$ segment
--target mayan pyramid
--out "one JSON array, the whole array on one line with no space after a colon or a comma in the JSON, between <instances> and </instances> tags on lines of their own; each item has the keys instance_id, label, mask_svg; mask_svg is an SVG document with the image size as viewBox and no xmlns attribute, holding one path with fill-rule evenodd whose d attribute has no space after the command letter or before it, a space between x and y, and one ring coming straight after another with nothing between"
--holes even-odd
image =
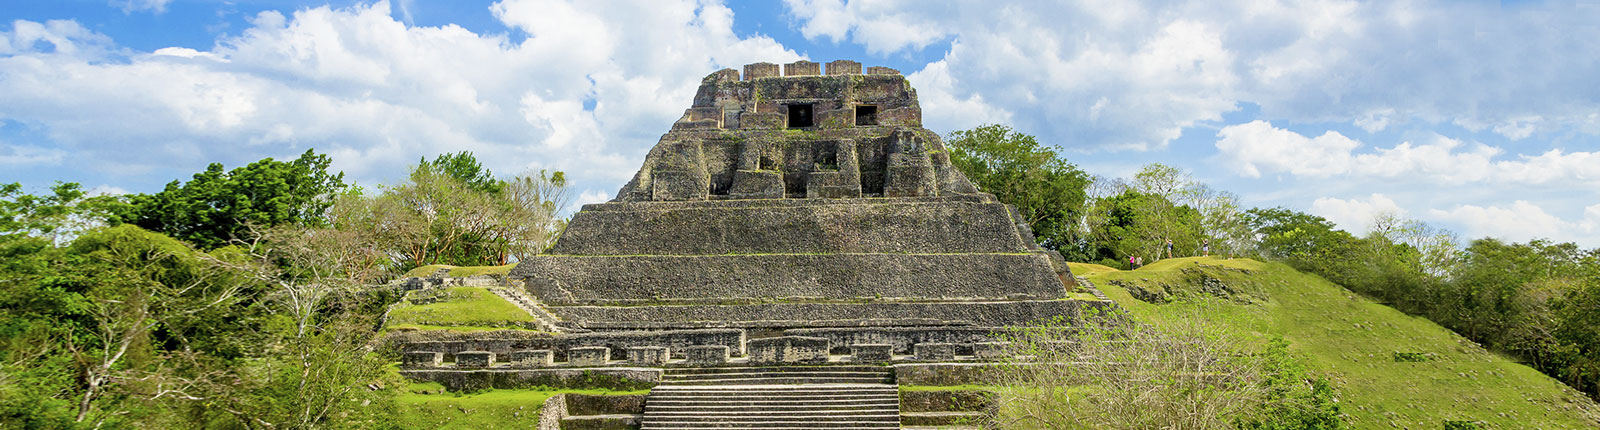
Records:
<instances>
[{"instance_id":1,"label":"mayan pyramid","mask_svg":"<svg viewBox=\"0 0 1600 430\"><path fill-rule=\"evenodd\" d=\"M656 144L633 179L610 202L586 205L576 213L550 253L521 262L510 274L568 330L581 331L737 328L771 333L782 330L860 327L998 327L1076 313L1082 302L1067 299L1074 279L1057 253L1040 248L1015 209L978 190L953 165L939 136L923 127L916 92L898 71L846 61L829 62L824 75L818 62L800 61L783 66L762 62L705 76L689 109Z\"/></svg>"}]
</instances>

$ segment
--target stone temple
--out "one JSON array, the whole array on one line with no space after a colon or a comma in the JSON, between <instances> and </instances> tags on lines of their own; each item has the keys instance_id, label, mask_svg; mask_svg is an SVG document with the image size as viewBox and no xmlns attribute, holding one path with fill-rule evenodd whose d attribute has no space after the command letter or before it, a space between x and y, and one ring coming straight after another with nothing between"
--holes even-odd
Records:
<instances>
[{"instance_id":1,"label":"stone temple","mask_svg":"<svg viewBox=\"0 0 1600 430\"><path fill-rule=\"evenodd\" d=\"M644 428L694 428L696 423L728 427L733 416L695 415L692 408L661 415L674 386L829 383L889 384L940 372L929 364L989 360L1005 327L1051 318L1076 318L1082 308L1107 303L1081 292L1060 255L1039 247L1017 210L980 191L954 166L939 136L923 127L917 93L897 71L850 61L798 62L782 65L758 63L705 76L689 108L653 148L632 180L610 202L586 205L576 213L549 253L522 262L507 275L505 297L540 315L550 336L418 340L406 346L410 377L497 386L541 379L564 368L613 369L611 374L655 386L638 418ZM863 420L898 428L903 417L898 409L894 419ZM771 415L764 423L794 419ZM439 364L450 356L456 365Z\"/></svg>"}]
</instances>

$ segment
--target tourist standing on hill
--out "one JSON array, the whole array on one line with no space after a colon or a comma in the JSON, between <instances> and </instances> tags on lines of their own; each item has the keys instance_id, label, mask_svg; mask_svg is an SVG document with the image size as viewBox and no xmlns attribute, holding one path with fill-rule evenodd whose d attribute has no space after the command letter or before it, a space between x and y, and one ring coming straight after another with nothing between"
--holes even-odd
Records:
<instances>
[{"instance_id":1,"label":"tourist standing on hill","mask_svg":"<svg viewBox=\"0 0 1600 430\"><path fill-rule=\"evenodd\" d=\"M1202 256L1209 257L1209 250L1210 246L1209 242L1209 238L1203 239L1202 250Z\"/></svg>"},{"instance_id":2,"label":"tourist standing on hill","mask_svg":"<svg viewBox=\"0 0 1600 430\"><path fill-rule=\"evenodd\" d=\"M1167 258L1172 258L1173 254L1173 247L1174 245L1172 239L1167 239L1165 245Z\"/></svg>"}]
</instances>

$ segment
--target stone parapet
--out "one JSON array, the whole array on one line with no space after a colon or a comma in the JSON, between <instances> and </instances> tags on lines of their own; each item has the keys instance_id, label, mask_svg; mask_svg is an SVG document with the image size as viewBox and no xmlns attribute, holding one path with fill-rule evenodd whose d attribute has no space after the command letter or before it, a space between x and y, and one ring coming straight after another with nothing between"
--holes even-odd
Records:
<instances>
[{"instance_id":1,"label":"stone parapet","mask_svg":"<svg viewBox=\"0 0 1600 430\"><path fill-rule=\"evenodd\" d=\"M495 353L486 351L463 351L455 354L455 364L457 368L484 368L492 366L495 360Z\"/></svg>"},{"instance_id":2,"label":"stone parapet","mask_svg":"<svg viewBox=\"0 0 1600 430\"><path fill-rule=\"evenodd\" d=\"M688 365L720 365L728 362L730 354L730 348L722 345L696 345L682 348Z\"/></svg>"},{"instance_id":3,"label":"stone parapet","mask_svg":"<svg viewBox=\"0 0 1600 430\"><path fill-rule=\"evenodd\" d=\"M892 361L892 356L893 346L889 344L849 344L848 349L851 357L851 361L861 363L882 363Z\"/></svg>"},{"instance_id":4,"label":"stone parapet","mask_svg":"<svg viewBox=\"0 0 1600 430\"><path fill-rule=\"evenodd\" d=\"M602 347L578 347L569 349L567 353L568 358L567 364L571 366L604 366L610 361L610 348Z\"/></svg>"},{"instance_id":5,"label":"stone parapet","mask_svg":"<svg viewBox=\"0 0 1600 430\"><path fill-rule=\"evenodd\" d=\"M746 347L750 364L816 364L828 362L829 343L827 339L795 336L778 337L749 340Z\"/></svg>"}]
</instances>

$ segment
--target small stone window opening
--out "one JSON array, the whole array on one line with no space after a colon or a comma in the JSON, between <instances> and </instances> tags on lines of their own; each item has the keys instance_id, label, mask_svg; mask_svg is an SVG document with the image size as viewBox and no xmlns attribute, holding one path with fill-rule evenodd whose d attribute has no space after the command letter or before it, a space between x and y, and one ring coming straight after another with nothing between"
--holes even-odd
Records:
<instances>
[{"instance_id":1,"label":"small stone window opening","mask_svg":"<svg viewBox=\"0 0 1600 430\"><path fill-rule=\"evenodd\" d=\"M811 127L814 125L813 116L813 104L795 104L793 105L788 105L788 128L800 128Z\"/></svg>"},{"instance_id":2,"label":"small stone window opening","mask_svg":"<svg viewBox=\"0 0 1600 430\"><path fill-rule=\"evenodd\" d=\"M856 106L855 115L855 125L859 126L878 125L877 110L877 106L866 105Z\"/></svg>"}]
</instances>

